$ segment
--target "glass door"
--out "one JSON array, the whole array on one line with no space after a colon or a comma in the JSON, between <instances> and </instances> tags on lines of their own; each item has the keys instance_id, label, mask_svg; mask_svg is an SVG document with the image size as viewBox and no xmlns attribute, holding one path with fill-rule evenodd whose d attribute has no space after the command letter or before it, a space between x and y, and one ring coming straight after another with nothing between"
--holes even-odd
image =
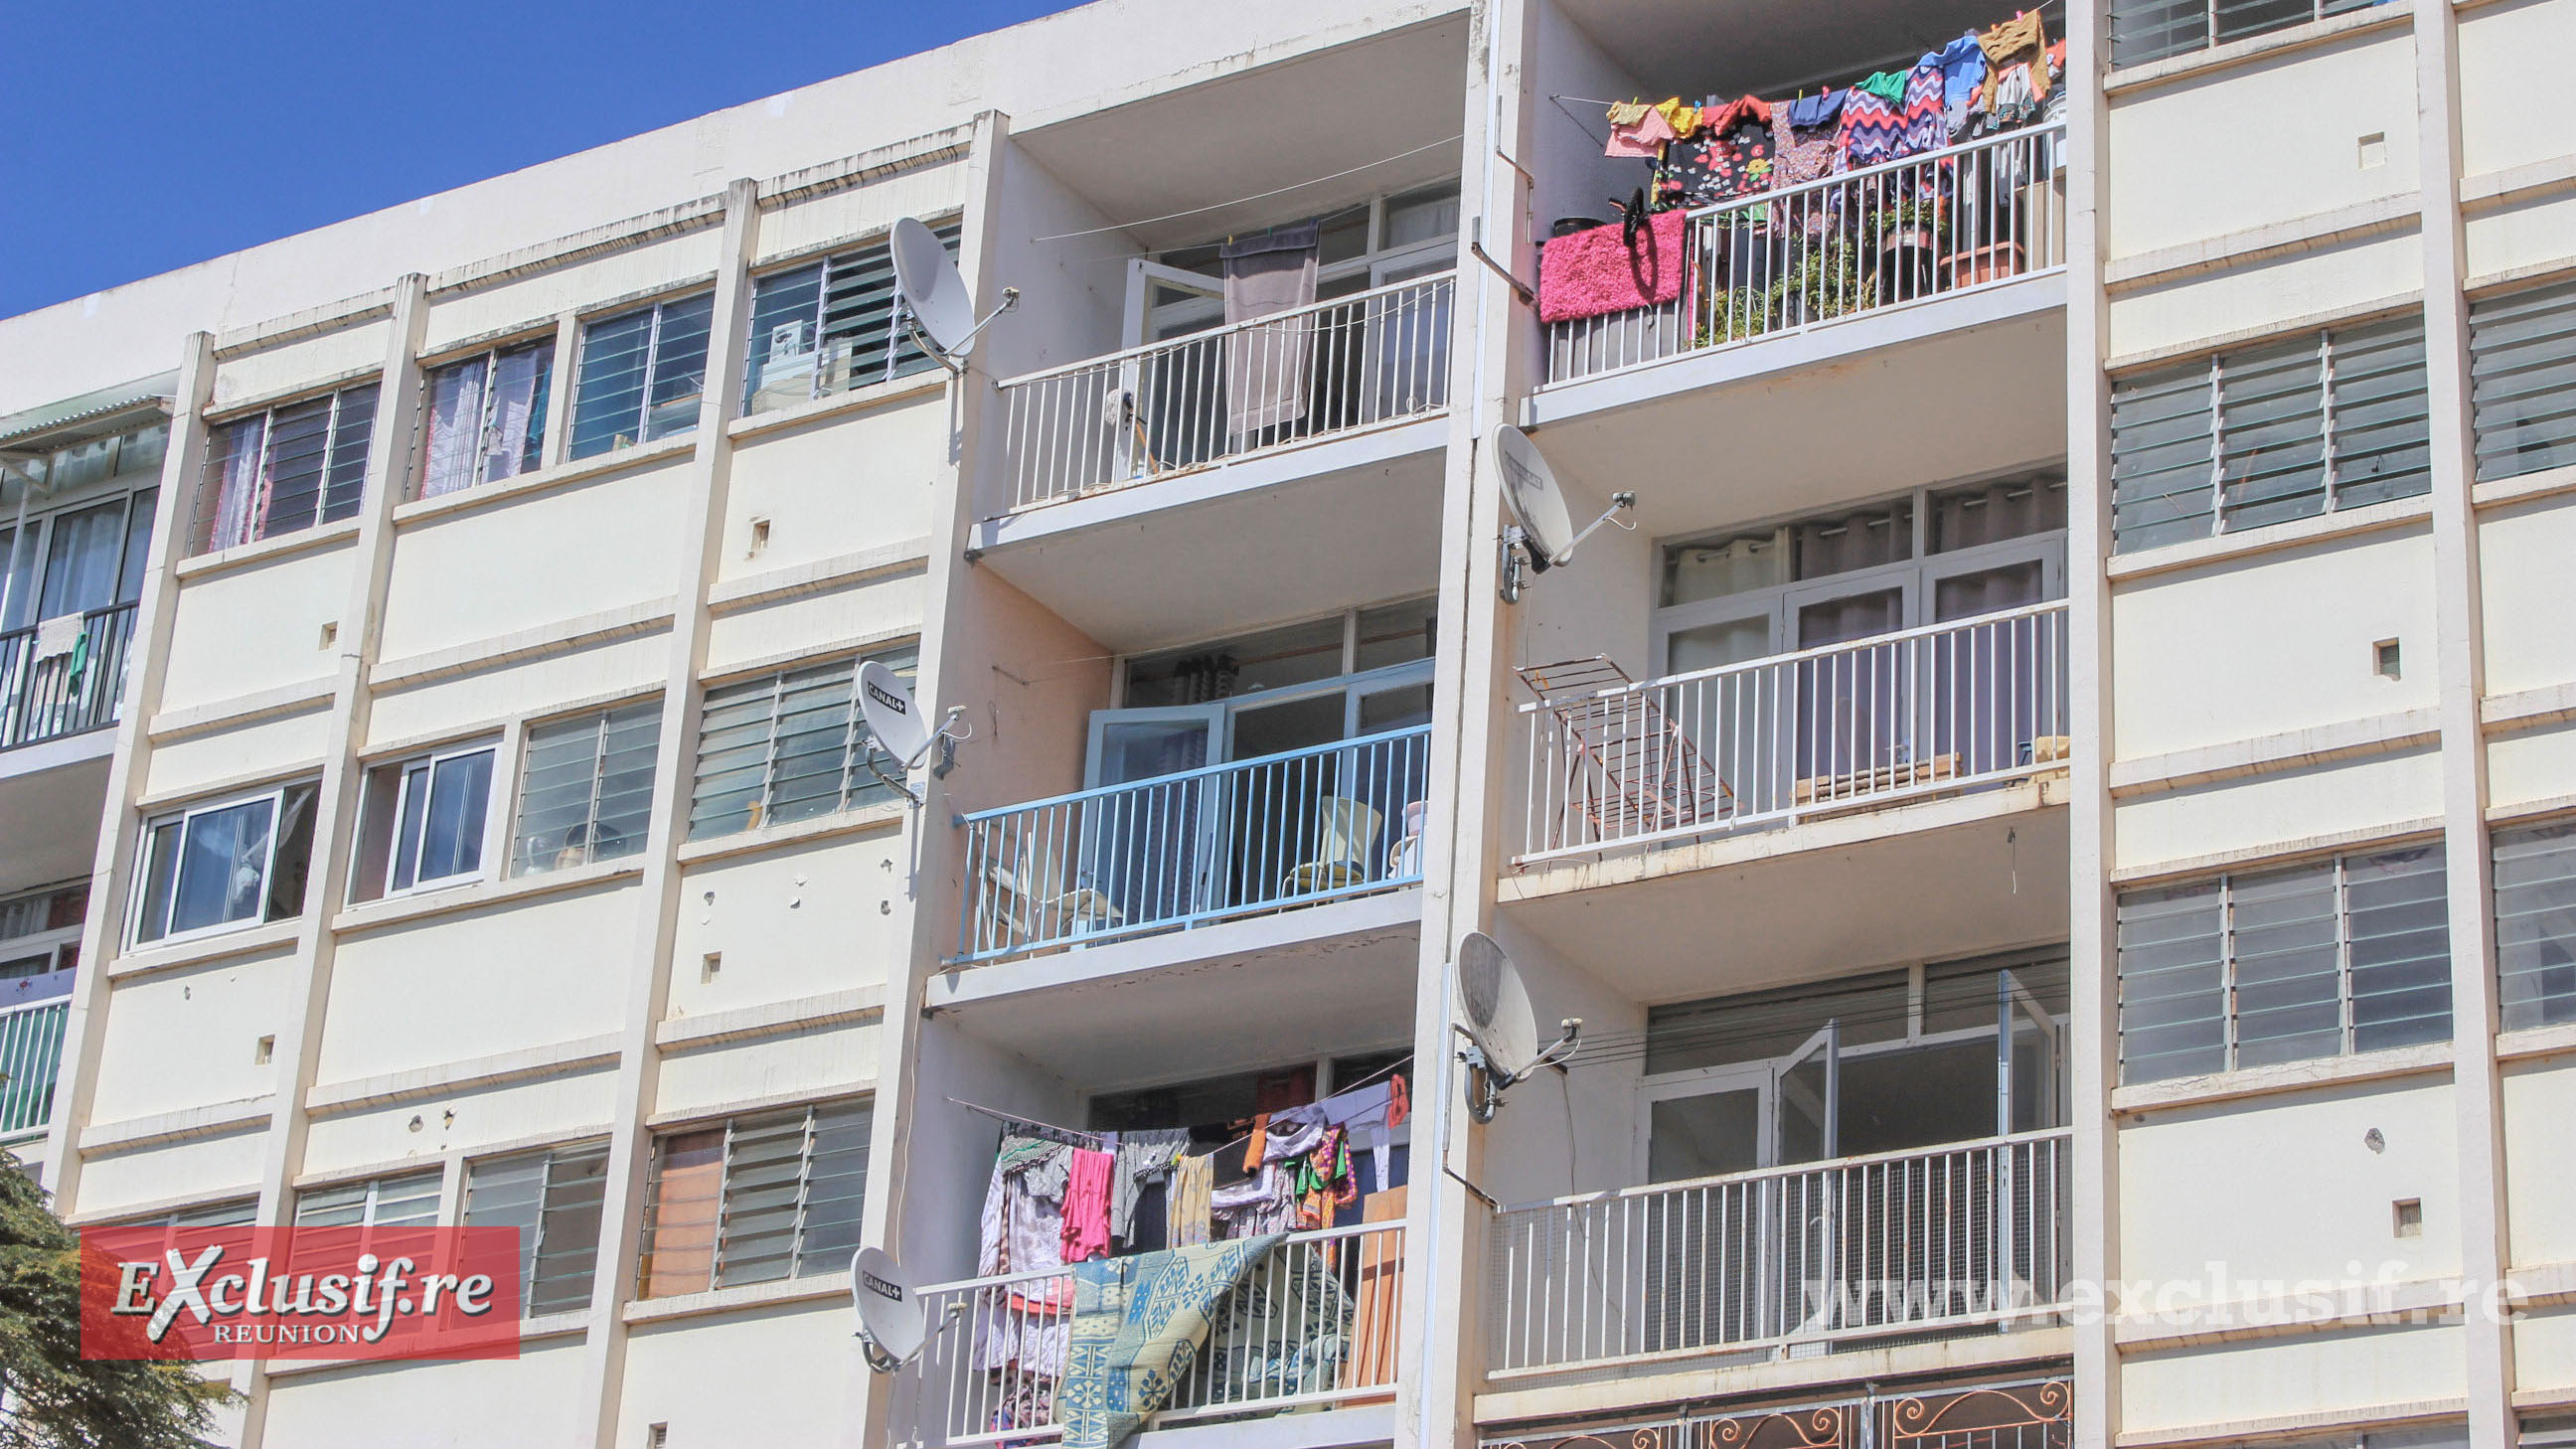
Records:
<instances>
[{"instance_id":1,"label":"glass door","mask_svg":"<svg viewBox=\"0 0 2576 1449\"><path fill-rule=\"evenodd\" d=\"M1764 1220L1777 1246L1770 1260L1777 1264L1775 1321L1783 1332L1817 1332L1831 1326L1838 1293L1841 1224L1835 1176L1827 1173L1778 1175L1766 1181L1770 1200L1764 1204ZM1839 1153L1840 1077L1839 1020L1832 1020L1774 1068L1775 1158L1782 1166L1831 1159Z\"/></svg>"},{"instance_id":2,"label":"glass door","mask_svg":"<svg viewBox=\"0 0 2576 1449\"><path fill-rule=\"evenodd\" d=\"M2055 732L2065 701L2055 693L2060 675L2041 653L2043 621L2031 616L1973 626L1942 636L1931 649L1930 670L1934 707L1928 711L1933 735L1927 755L1950 760L1959 775L2005 770L2021 763L2037 735ZM1934 623L1954 623L2063 597L2062 583L2055 577L2057 554L2054 544L1978 550L1974 557L1926 569Z\"/></svg>"},{"instance_id":3,"label":"glass door","mask_svg":"<svg viewBox=\"0 0 2576 1449\"><path fill-rule=\"evenodd\" d=\"M1257 696L1235 702L1228 723L1228 761L1249 762L1220 776L1210 812L1217 825L1216 899L1227 907L1254 904L1288 895L1318 894L1346 883L1375 840L1381 814L1355 799L1343 775L1343 755L1314 749L1344 739L1348 696L1336 688L1286 699Z\"/></svg>"},{"instance_id":4,"label":"glass door","mask_svg":"<svg viewBox=\"0 0 2576 1449\"><path fill-rule=\"evenodd\" d=\"M1893 643L1835 651L1799 662L1789 683L1795 697L1788 716L1794 721L1797 783L1792 802L1795 807L1828 803L1885 789L1897 766L1913 762L1912 700L1916 682L1909 677L1905 646ZM1900 631L1907 626L1914 589L1910 568L1902 578L1839 582L1830 589L1792 591L1786 601L1794 651L1826 649Z\"/></svg>"},{"instance_id":5,"label":"glass door","mask_svg":"<svg viewBox=\"0 0 2576 1449\"><path fill-rule=\"evenodd\" d=\"M1023 910L1085 888L1101 892L1125 923L1180 919L1196 913L1209 898L1212 832L1208 776L1186 773L1216 761L1225 707L1212 705L1096 712L1091 716L1086 776L1092 788L1137 784L1135 789L1095 799L1081 814L1075 872L1068 875L1058 869L1055 843L1043 826L1029 826L1013 851L1015 877L1025 881Z\"/></svg>"},{"instance_id":6,"label":"glass door","mask_svg":"<svg viewBox=\"0 0 2576 1449\"><path fill-rule=\"evenodd\" d=\"M1996 1130L2001 1135L2052 1128L2063 1123L2065 1054L2062 1027L2012 970L1998 972L1998 1104Z\"/></svg>"},{"instance_id":7,"label":"glass door","mask_svg":"<svg viewBox=\"0 0 2576 1449\"><path fill-rule=\"evenodd\" d=\"M1762 1254L1767 1184L1757 1181L1713 1184L1677 1192L1646 1219L1643 1338L1648 1351L1696 1348L1760 1337L1767 1263ZM1699 1074L1681 1082L1649 1088L1642 1102L1649 1182L1679 1182L1753 1171L1767 1158L1772 1082L1766 1063Z\"/></svg>"}]
</instances>

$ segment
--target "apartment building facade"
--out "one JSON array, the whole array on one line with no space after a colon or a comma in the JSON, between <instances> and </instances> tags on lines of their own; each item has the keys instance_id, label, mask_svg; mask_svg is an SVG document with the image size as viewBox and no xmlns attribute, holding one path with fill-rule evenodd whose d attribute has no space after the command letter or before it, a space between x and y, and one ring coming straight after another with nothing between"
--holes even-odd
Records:
<instances>
[{"instance_id":1,"label":"apartment building facade","mask_svg":"<svg viewBox=\"0 0 2576 1449\"><path fill-rule=\"evenodd\" d=\"M1110 0L0 324L0 691L0 1114L73 1221L519 1227L529 1298L516 1360L242 1367L231 1443L970 1445L1078 1438L1062 1197L1025 1174L1117 1133L1210 1166L1217 1209L1156 1177L1113 1220L1122 1251L1278 1227L1143 1435L1153 1443L1934 1446L2555 1443L2576 1430L2576 1248L2560 1115L2576 1082L2576 655L2560 558L2576 513L2576 249L2562 239L2576 135L2531 103L2576 27L2569 0L2068 5L2014 17L1972 4L1675 7L1594 0L1226 7ZM1581 1045L1478 1121L1460 1056L1459 941L1498 941L1541 1024L1581 1017ZM899 218L926 222L993 323L960 358L933 356L897 303L889 244ZM1519 427L1598 531L1559 569L1514 559L1496 448ZM848 1258L863 1243L897 1255L936 1329L914 1364L874 1374L851 1338ZM1325 1104L1351 1132L1316 1201L1281 1204L1242 1125ZM855 706L865 662L893 667L961 739L936 771L889 758ZM1807 99L1893 74L1905 140L1875 151ZM1566 306L1586 245L1674 264L1618 305ZM1726 146L1645 159L1632 103L1671 96ZM1999 85L1905 114L1918 57L1970 56ZM1683 204L1585 230L1669 178Z\"/></svg>"}]
</instances>

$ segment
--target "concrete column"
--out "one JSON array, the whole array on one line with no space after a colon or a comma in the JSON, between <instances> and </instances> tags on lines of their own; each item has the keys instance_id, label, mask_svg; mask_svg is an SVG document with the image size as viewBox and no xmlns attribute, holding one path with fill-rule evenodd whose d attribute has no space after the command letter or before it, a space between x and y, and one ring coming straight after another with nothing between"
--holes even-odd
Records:
<instances>
[{"instance_id":1,"label":"concrete column","mask_svg":"<svg viewBox=\"0 0 2576 1449\"><path fill-rule=\"evenodd\" d=\"M130 654L130 671L120 709L83 933L82 962L68 1011L43 1175L60 1213L75 1210L82 1162L76 1143L90 1113L111 988L106 969L117 956L126 926L125 892L140 834L139 802L146 793L152 750L149 722L162 696L179 586L175 563L184 557L208 436L204 413L215 379L214 338L200 331L187 338L176 387L145 578L139 598Z\"/></svg>"},{"instance_id":2,"label":"concrete column","mask_svg":"<svg viewBox=\"0 0 2576 1449\"><path fill-rule=\"evenodd\" d=\"M594 1288L574 1440L583 1449L615 1442L628 1334L623 1313L635 1286L652 1137L646 1125L657 1096L660 1058L653 1034L666 1011L680 884L678 849L683 842L703 691L697 680L706 660L711 617L705 602L721 551L732 451L725 427L739 412L746 361L751 260L756 252L759 218L756 183L744 178L727 187L704 390L679 541L675 615L669 639L651 815L643 857L640 914L621 1040Z\"/></svg>"},{"instance_id":3,"label":"concrete column","mask_svg":"<svg viewBox=\"0 0 2576 1449\"><path fill-rule=\"evenodd\" d=\"M2073 754L2070 764L2069 930L2073 1271L2076 1284L2107 1287L2120 1271L2117 1129L2108 1104L2117 1076L2114 821L2107 773L2116 748L2111 671L2111 593L2105 571L2111 545L2108 382L2108 298L2102 275L2106 233L2102 194L2108 161L2103 8L2098 2L2069 5L2065 77L2073 93L2068 114L2066 175L2069 681ZM2075 1443L2089 1449L2110 1445L2119 1427L2119 1364L2111 1304L2105 1290L2098 1310L2074 1325Z\"/></svg>"},{"instance_id":4,"label":"concrete column","mask_svg":"<svg viewBox=\"0 0 2576 1449\"><path fill-rule=\"evenodd\" d=\"M348 599L338 620L339 653L295 960L301 965L300 981L290 989L276 1051L273 1105L263 1152L257 1223L291 1223L295 1180L302 1168L308 1123L304 1098L314 1083L329 995L336 942L329 923L343 905L362 777L356 757L366 741L371 702L368 679L376 658L394 544L392 516L411 466L411 421L420 386L418 355L427 324L427 279L413 274L394 284L386 359L370 443ZM251 1375L242 1449L256 1449L263 1435L270 1380L265 1371Z\"/></svg>"},{"instance_id":5,"label":"concrete column","mask_svg":"<svg viewBox=\"0 0 2576 1449\"><path fill-rule=\"evenodd\" d=\"M2509 1265L2499 1070L2496 1058L2497 986L2490 858L2486 828L2487 764L2481 725L2484 688L2479 537L2472 496L2475 475L2469 406L2464 232L2458 190L2461 161L2456 17L2451 0L2416 0L2415 11L2432 519L2435 557L2437 693L2452 970L2455 1119L2462 1275L2472 1289L2465 1323L2469 1422L2473 1444L2508 1445L2515 1435L2513 1337L2500 1312L2480 1309L2480 1290L2501 1283Z\"/></svg>"},{"instance_id":6,"label":"concrete column","mask_svg":"<svg viewBox=\"0 0 2576 1449\"><path fill-rule=\"evenodd\" d=\"M944 866L954 838L946 782L924 775L916 783L924 802L907 823L906 854L912 865L912 930L908 956L890 975L880 1033L868 1186L863 1211L862 1242L886 1247L900 1258L910 1193L907 1151L919 1104L916 1077L925 987L954 941L959 903ZM969 673L989 667L989 660L970 657L949 621L965 609L970 570L964 556L976 517L976 468L994 380L973 358L947 392L956 440L945 480L947 509L934 515L915 694L926 714L966 693ZM959 265L972 295L988 310L1004 283L996 265L998 204L1010 118L996 111L979 115L969 144ZM886 1429L890 1412L910 1412L910 1406L895 1407L893 1393L870 1391L843 1441L851 1446L894 1442ZM935 1200L920 1205L928 1215L963 1211L954 1201Z\"/></svg>"},{"instance_id":7,"label":"concrete column","mask_svg":"<svg viewBox=\"0 0 2576 1449\"><path fill-rule=\"evenodd\" d=\"M1524 93L1524 60L1535 40L1535 12L1517 0L1488 0L1474 12L1463 124L1462 227L1449 394L1452 403L1443 498L1433 723L1423 839L1424 873L1414 1039L1416 1122L1411 1152L1396 1439L1399 1445L1473 1444L1473 1396L1482 1371L1482 1240L1488 1210L1465 1186L1479 1177L1483 1130L1465 1118L1464 1074L1455 1058L1453 953L1460 937L1490 925L1500 845L1494 752L1502 737L1501 686L1509 621L1497 595L1500 493L1484 440L1526 390L1531 321L1508 285L1466 251L1470 238L1507 266L1533 255L1525 180L1495 152L1527 135L1530 97Z\"/></svg>"}]
</instances>

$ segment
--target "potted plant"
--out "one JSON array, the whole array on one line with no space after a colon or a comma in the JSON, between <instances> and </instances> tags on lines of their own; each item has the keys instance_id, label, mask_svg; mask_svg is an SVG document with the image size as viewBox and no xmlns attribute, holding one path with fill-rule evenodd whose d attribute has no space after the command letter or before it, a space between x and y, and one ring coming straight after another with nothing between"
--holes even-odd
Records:
<instances>
[{"instance_id":1,"label":"potted plant","mask_svg":"<svg viewBox=\"0 0 2576 1449\"><path fill-rule=\"evenodd\" d=\"M1935 270L1944 211L1938 198L1908 196L1878 214L1877 243L1882 301L1897 301L1928 294L1935 286Z\"/></svg>"}]
</instances>

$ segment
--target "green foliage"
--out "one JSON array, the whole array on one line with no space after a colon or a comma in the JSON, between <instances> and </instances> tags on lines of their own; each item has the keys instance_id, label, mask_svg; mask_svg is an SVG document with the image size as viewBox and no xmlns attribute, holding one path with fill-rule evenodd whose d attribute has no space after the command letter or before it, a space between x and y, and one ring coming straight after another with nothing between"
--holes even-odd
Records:
<instances>
[{"instance_id":1,"label":"green foliage","mask_svg":"<svg viewBox=\"0 0 2576 1449\"><path fill-rule=\"evenodd\" d=\"M228 1386L186 1363L82 1360L79 1315L82 1269L76 1234L51 1213L41 1188L12 1154L0 1149L0 1386L7 1394L6 1414L0 1416L0 1449L207 1449L214 1409L233 1397Z\"/></svg>"}]
</instances>

